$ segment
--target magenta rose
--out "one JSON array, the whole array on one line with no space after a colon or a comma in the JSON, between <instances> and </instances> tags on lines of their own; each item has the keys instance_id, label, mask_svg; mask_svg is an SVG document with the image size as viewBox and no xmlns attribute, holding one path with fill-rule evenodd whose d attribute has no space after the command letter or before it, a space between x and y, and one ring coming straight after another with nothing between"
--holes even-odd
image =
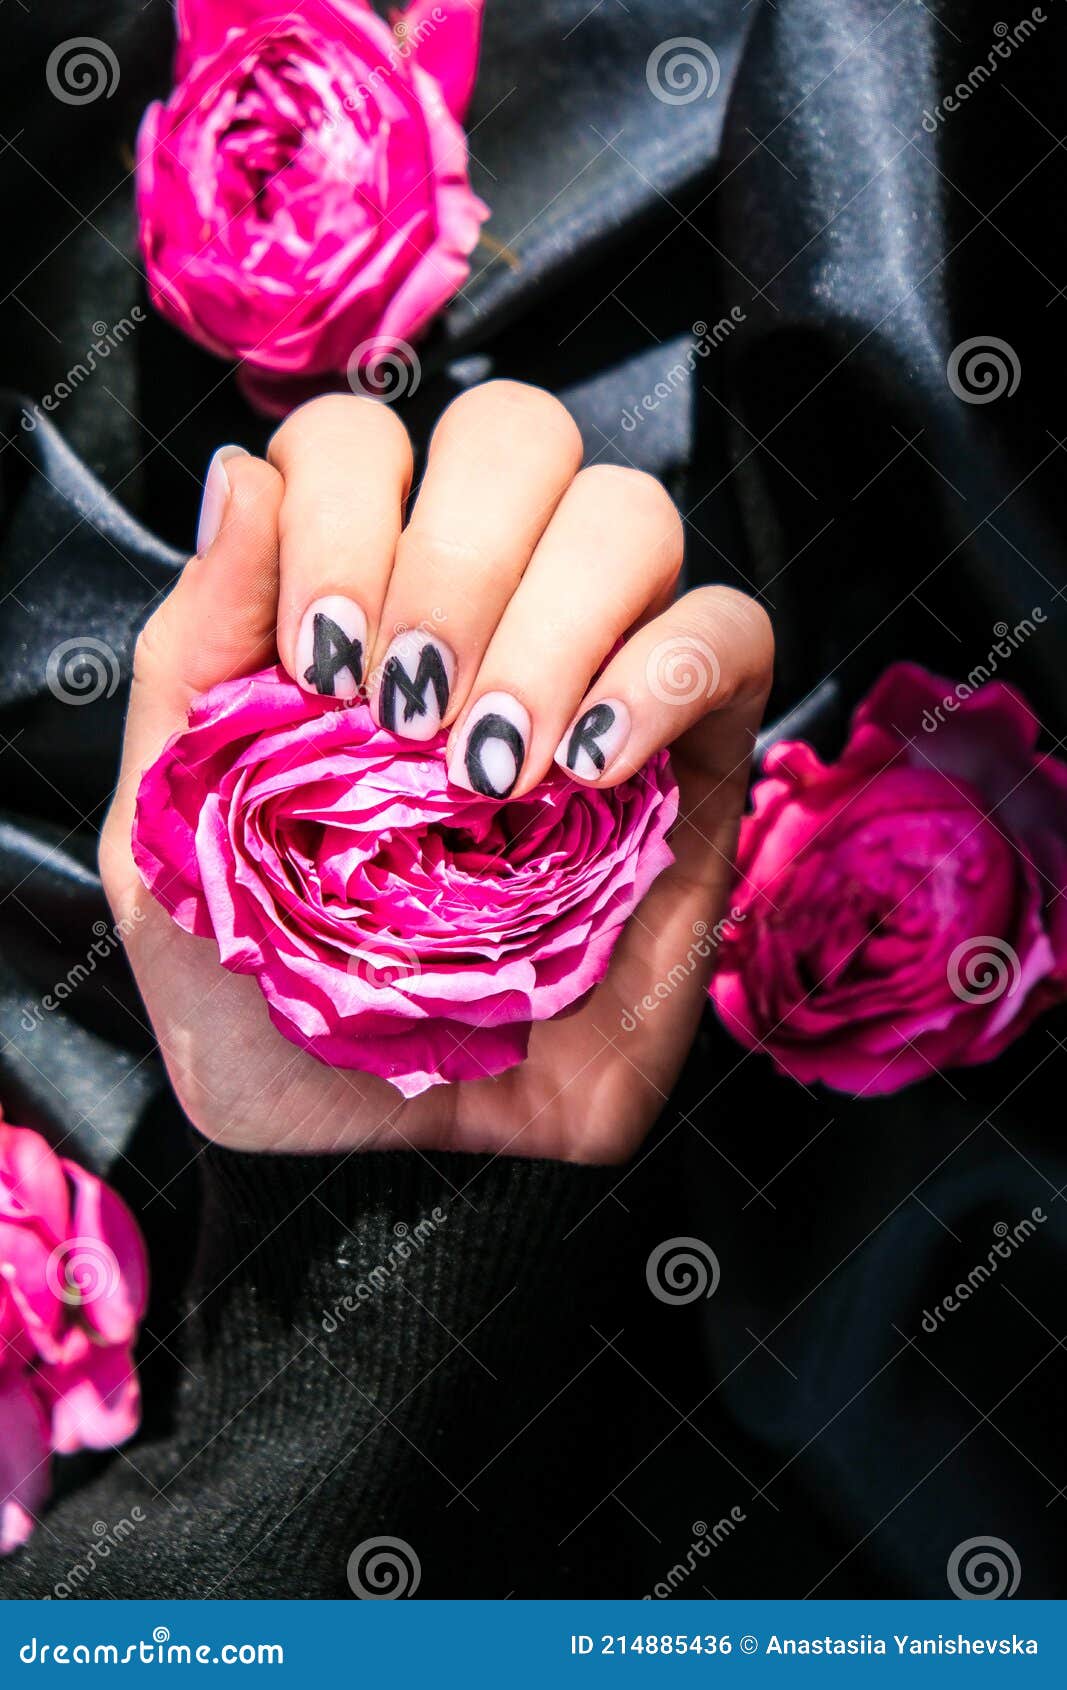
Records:
<instances>
[{"instance_id":1,"label":"magenta rose","mask_svg":"<svg viewBox=\"0 0 1067 1690\"><path fill-rule=\"evenodd\" d=\"M344 380L373 393L402 378L396 361L462 284L486 209L469 187L465 136L460 126L476 73L483 0L417 0L390 29L364 0L178 0L175 87L167 101L147 108L138 138L137 205L151 298L164 315L207 349L241 361L239 381L251 402L271 415Z\"/></svg>"},{"instance_id":2,"label":"magenta rose","mask_svg":"<svg viewBox=\"0 0 1067 1690\"><path fill-rule=\"evenodd\" d=\"M147 1270L143 1244L135 1221L117 1195L94 1175L56 1154L39 1134L0 1121L0 1429L0 1555L25 1542L50 1491L51 1453L112 1447L131 1437L139 1423L141 1398L131 1350L146 1302Z\"/></svg>"},{"instance_id":3,"label":"magenta rose","mask_svg":"<svg viewBox=\"0 0 1067 1690\"><path fill-rule=\"evenodd\" d=\"M373 1072L410 1098L434 1084L495 1076L525 1058L531 1025L574 1006L602 979L624 922L672 856L664 838L677 813L677 793L665 752L626 782L604 792L579 787L556 768L527 796L502 801L474 795L447 782L444 732L429 742L406 741L378 727L365 703L349 706L302 691L277 667L215 688L191 709L188 730L174 737L140 783L133 843L135 861L148 887L186 932L214 939L226 968L256 977L278 1030L328 1064Z\"/></svg>"},{"instance_id":4,"label":"magenta rose","mask_svg":"<svg viewBox=\"0 0 1067 1690\"><path fill-rule=\"evenodd\" d=\"M770 751L741 833L733 909L711 995L727 1027L747 1046L766 1048L780 1070L804 1082L819 1081L842 1091L871 1094L893 1091L941 1068L987 1062L1019 1035L1040 1011L1067 994L1067 765L1035 750L1039 723L1017 692L998 682L971 692L908 663L890 667L855 715L848 744L839 760L827 766L803 742L781 743Z\"/></svg>"}]
</instances>

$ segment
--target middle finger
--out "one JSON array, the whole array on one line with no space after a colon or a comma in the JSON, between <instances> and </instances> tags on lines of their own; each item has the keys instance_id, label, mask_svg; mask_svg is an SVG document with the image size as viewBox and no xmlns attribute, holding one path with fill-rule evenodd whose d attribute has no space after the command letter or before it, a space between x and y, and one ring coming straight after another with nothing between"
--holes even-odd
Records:
<instances>
[{"instance_id":1,"label":"middle finger","mask_svg":"<svg viewBox=\"0 0 1067 1690\"><path fill-rule=\"evenodd\" d=\"M432 438L425 477L409 524L400 539L384 605L368 683L374 714L382 726L412 739L428 739L455 718L468 694L487 645L542 533L581 462L582 446L577 427L564 407L547 392L517 383L497 381L463 393L442 416Z\"/></svg>"}]
</instances>

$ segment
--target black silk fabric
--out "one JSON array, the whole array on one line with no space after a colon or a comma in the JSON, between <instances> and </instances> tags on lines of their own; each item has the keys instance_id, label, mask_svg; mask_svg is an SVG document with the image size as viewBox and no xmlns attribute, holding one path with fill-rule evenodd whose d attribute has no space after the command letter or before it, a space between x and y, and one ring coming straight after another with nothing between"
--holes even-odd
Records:
<instances>
[{"instance_id":1,"label":"black silk fabric","mask_svg":"<svg viewBox=\"0 0 1067 1690\"><path fill-rule=\"evenodd\" d=\"M664 477L687 520L689 581L722 580L761 594L776 624L780 660L772 716L801 709L804 730L832 755L848 712L888 662L907 657L960 680L1037 607L1046 618L1001 668L1040 713L1047 746L1065 755L1064 591L1067 151L1063 143L1067 7L903 0L488 1L483 63L470 120L473 183L493 212L469 282L424 349L422 382L400 411L421 448L441 407L465 385L499 374L551 387L573 408L591 461L630 463ZM678 1596L947 1595L950 1557L972 1538L1001 1539L1018 1562L1020 1596L1064 1595L1067 1196L1062 1015L1047 1016L991 1067L953 1071L873 1102L796 1086L732 1042L708 1014L676 1101L615 1187L642 1249L672 1236L695 1236L716 1251L722 1277L712 1298L674 1307L650 1296L638 1250L613 1309L619 1357L597 1368L596 1442L611 1488L525 1594L643 1595L684 1559L701 1523L733 1522L675 1589ZM4 1111L111 1177L139 1212L153 1251L156 1309L181 1292L197 1208L184 1133L120 949L112 944L54 1009L35 1010L111 927L95 870L95 840L116 771L134 638L191 544L203 467L223 440L262 450L269 429L243 405L229 372L150 313L137 257L129 156L143 104L167 89L173 21L164 0L85 0L62 8L2 9L0 419L0 1096ZM57 42L78 34L105 40L122 68L112 97L70 106L49 94L45 65ZM922 1320L1035 1207L1045 1216L1032 1237L931 1334ZM705 64L709 93L664 101L650 86L657 49L681 37ZM88 640L115 669L91 703L56 697L57 649ZM960 397L954 352L971 339L997 343L1006 390ZM86 380L68 380L98 328L129 320L136 326ZM146 1376L149 1423L167 1419L167 1368ZM597 1579L598 1553L611 1538L611 1587ZM586 1458L579 1436L556 1465Z\"/></svg>"}]
</instances>

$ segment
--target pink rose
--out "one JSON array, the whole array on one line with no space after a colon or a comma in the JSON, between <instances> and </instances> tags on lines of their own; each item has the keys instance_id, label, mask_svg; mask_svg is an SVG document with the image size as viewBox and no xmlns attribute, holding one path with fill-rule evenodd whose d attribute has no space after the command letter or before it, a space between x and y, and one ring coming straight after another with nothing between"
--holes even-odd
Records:
<instances>
[{"instance_id":1,"label":"pink rose","mask_svg":"<svg viewBox=\"0 0 1067 1690\"><path fill-rule=\"evenodd\" d=\"M495 1076L525 1057L531 1024L575 1005L601 980L623 924L656 876L673 859L664 837L677 812L677 792L663 753L638 776L604 792L579 787L556 768L526 797L498 802L449 785L444 758L445 732L428 742L405 741L378 727L365 704L347 706L304 692L278 667L213 688L191 711L188 730L174 737L140 784L133 846L135 860L147 886L186 932L215 939L226 968L256 976L278 1030L328 1064L375 1072L410 1098L434 1084Z\"/></svg>"},{"instance_id":2,"label":"pink rose","mask_svg":"<svg viewBox=\"0 0 1067 1690\"><path fill-rule=\"evenodd\" d=\"M745 1044L767 1049L782 1072L844 1091L872 1094L894 1091L941 1068L987 1062L1017 1037L1041 1010L1067 994L1067 765L1035 750L1039 723L1017 692L996 682L971 693L908 663L889 668L856 713L847 746L838 762L825 766L803 742L781 743L770 752L741 833L734 912L711 991L725 1024Z\"/></svg>"},{"instance_id":3,"label":"pink rose","mask_svg":"<svg viewBox=\"0 0 1067 1690\"><path fill-rule=\"evenodd\" d=\"M487 210L469 188L465 137L460 126L476 73L483 0L415 0L391 30L363 0L178 0L175 87L166 103L147 108L138 138L137 197L142 243L153 302L172 322L209 350L241 361L240 382L251 403L273 415L365 368L364 389L382 391L382 370L396 371L396 358L461 286L469 273L468 258Z\"/></svg>"},{"instance_id":4,"label":"pink rose","mask_svg":"<svg viewBox=\"0 0 1067 1690\"><path fill-rule=\"evenodd\" d=\"M0 1429L0 1554L9 1552L30 1536L35 1514L50 1494L50 1453L112 1447L130 1438L140 1422L139 1387L131 1350L145 1306L148 1268L138 1226L119 1197L94 1175L55 1154L40 1134L0 1122Z\"/></svg>"}]
</instances>

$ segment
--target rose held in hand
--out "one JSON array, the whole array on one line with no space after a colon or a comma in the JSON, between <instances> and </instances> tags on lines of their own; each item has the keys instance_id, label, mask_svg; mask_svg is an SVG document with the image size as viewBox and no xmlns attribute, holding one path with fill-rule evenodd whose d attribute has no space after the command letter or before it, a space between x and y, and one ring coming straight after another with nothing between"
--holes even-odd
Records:
<instances>
[{"instance_id":1,"label":"rose held in hand","mask_svg":"<svg viewBox=\"0 0 1067 1690\"><path fill-rule=\"evenodd\" d=\"M711 992L725 1023L745 1044L767 1049L781 1070L801 1080L868 1095L890 1092L944 1067L982 1063L999 1054L1043 1009L1067 996L1067 765L1036 750L1038 722L1018 694L998 682L981 687L947 718L942 707L953 685L911 664L890 668L856 713L848 743L838 762L826 765L803 742L782 743L771 750L741 833L734 901L741 917L728 936Z\"/></svg>"},{"instance_id":2,"label":"rose held in hand","mask_svg":"<svg viewBox=\"0 0 1067 1690\"><path fill-rule=\"evenodd\" d=\"M444 733L420 744L379 728L365 704L343 707L302 690L278 667L216 687L192 708L188 729L174 738L140 783L133 847L138 870L153 893L186 932L216 940L225 967L256 977L277 1028L326 1063L372 1071L410 1098L434 1084L495 1076L524 1059L531 1025L575 1005L603 978L621 927L672 855L664 836L677 814L677 793L664 751L635 776L605 791L578 787L557 768L521 798L500 801L460 789L447 781Z\"/></svg>"},{"instance_id":3,"label":"rose held in hand","mask_svg":"<svg viewBox=\"0 0 1067 1690\"><path fill-rule=\"evenodd\" d=\"M366 366L368 391L375 391L374 365L407 346L463 284L486 209L470 189L461 119L470 98L477 62L482 0L416 0L392 30L364 0L306 0L297 8L272 0L179 0L176 85L166 102L148 107L138 139L137 199L142 241L152 301L173 323L209 350L240 360L239 383L257 408L276 415Z\"/></svg>"}]
</instances>

